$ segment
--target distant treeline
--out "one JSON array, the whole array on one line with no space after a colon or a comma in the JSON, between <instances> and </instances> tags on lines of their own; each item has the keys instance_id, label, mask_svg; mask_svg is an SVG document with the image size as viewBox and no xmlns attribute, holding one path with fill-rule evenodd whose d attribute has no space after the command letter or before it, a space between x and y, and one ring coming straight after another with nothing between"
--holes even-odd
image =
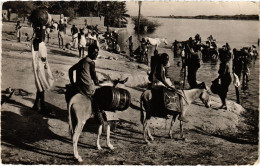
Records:
<instances>
[{"instance_id":1,"label":"distant treeline","mask_svg":"<svg viewBox=\"0 0 260 166\"><path fill-rule=\"evenodd\" d=\"M168 18L185 19L215 19L232 20L259 20L259 16L257 15L244 15L240 14L242 15L231 15L233 16L227 15L214 15L208 16L204 15L192 16L176 16L172 15L168 16L154 16L157 18Z\"/></svg>"},{"instance_id":2,"label":"distant treeline","mask_svg":"<svg viewBox=\"0 0 260 166\"><path fill-rule=\"evenodd\" d=\"M102 16L105 17L105 25L112 26L120 26L121 23L125 24L127 21L126 17L130 17L127 13L126 3L123 1L66 1L8 1L3 3L3 10L8 10L9 14L12 13L17 13L18 17L22 17L25 18L30 16L32 10L39 8L46 9L49 13L54 14L61 14L72 19L75 17L98 17Z\"/></svg>"}]
</instances>

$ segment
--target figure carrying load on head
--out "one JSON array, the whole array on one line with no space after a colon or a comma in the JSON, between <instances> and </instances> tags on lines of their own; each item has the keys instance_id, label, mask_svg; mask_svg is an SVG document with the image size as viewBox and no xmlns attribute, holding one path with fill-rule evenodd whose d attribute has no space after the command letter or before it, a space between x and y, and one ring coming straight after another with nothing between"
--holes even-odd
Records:
<instances>
[{"instance_id":1,"label":"figure carrying load on head","mask_svg":"<svg viewBox=\"0 0 260 166\"><path fill-rule=\"evenodd\" d=\"M36 99L34 103L33 108L35 110L40 111L45 114L47 114L51 113L51 111L46 109L44 99L45 97L44 92L49 89L53 85L54 81L50 67L48 63L47 54L47 49L44 42L45 38L45 34L46 28L51 21L51 18L47 11L39 9L32 11L31 16L31 20L34 32L34 35L32 45L33 65L33 69L35 78L36 88L37 88Z\"/></svg>"}]
</instances>

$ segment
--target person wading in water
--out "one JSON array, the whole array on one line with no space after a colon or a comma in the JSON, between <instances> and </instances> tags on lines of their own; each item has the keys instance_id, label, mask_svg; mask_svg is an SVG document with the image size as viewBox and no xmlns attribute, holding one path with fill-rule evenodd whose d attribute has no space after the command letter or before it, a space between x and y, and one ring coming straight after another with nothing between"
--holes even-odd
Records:
<instances>
[{"instance_id":1,"label":"person wading in water","mask_svg":"<svg viewBox=\"0 0 260 166\"><path fill-rule=\"evenodd\" d=\"M220 90L218 94L222 102L222 105L218 108L221 109L227 109L226 103L226 99L228 90L228 88L232 80L229 67L229 61L231 57L231 55L228 50L225 50L222 54L221 53L219 57L220 59L220 65L218 73L219 73L218 79L220 79Z\"/></svg>"},{"instance_id":2,"label":"person wading in water","mask_svg":"<svg viewBox=\"0 0 260 166\"><path fill-rule=\"evenodd\" d=\"M188 74L187 79L188 77L188 82L190 86L191 89L196 88L197 84L196 76L197 72L200 67L200 62L202 57L202 53L201 51L202 47L198 45L191 48L190 47L188 44L187 47L189 53L186 60L186 64L188 67Z\"/></svg>"}]
</instances>

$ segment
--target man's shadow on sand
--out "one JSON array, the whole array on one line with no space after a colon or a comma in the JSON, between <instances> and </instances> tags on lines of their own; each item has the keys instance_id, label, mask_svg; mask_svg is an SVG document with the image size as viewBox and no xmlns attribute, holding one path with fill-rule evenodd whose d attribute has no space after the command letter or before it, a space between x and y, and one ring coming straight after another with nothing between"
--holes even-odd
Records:
<instances>
[{"instance_id":1,"label":"man's shadow on sand","mask_svg":"<svg viewBox=\"0 0 260 166\"><path fill-rule=\"evenodd\" d=\"M27 151L31 151L39 154L66 160L73 160L72 143L71 139L55 134L50 128L51 127L48 123L49 118L44 118L44 116L39 113L34 111L29 107L21 103L14 100L9 100L7 103L14 106L20 108L21 115L16 113L2 110L1 115L1 142L2 146L13 147L19 148ZM71 149L71 153L67 153L61 152L57 149L58 150L48 150L35 146L34 143L39 141L43 141L45 140L57 140L61 142L65 146L69 146ZM79 143L78 145L79 147L95 149L95 146L92 145ZM61 110L54 106L51 106L51 104L47 103L47 108L54 108L60 112ZM61 119L65 120L65 115L63 112L62 115L63 116ZM63 127L68 127L67 125ZM67 115L66 118L67 120Z\"/></svg>"},{"instance_id":2,"label":"man's shadow on sand","mask_svg":"<svg viewBox=\"0 0 260 166\"><path fill-rule=\"evenodd\" d=\"M46 108L52 112L50 115L43 115L47 118L55 119L60 120L64 122L68 123L68 111L60 108L50 103L46 102L45 103ZM97 133L98 129L98 123L97 119L93 118L90 118L87 122L83 129L83 132L86 132ZM33 102L34 102L34 99L28 98L25 99L30 101ZM64 127L69 127L67 126L66 126Z\"/></svg>"}]
</instances>

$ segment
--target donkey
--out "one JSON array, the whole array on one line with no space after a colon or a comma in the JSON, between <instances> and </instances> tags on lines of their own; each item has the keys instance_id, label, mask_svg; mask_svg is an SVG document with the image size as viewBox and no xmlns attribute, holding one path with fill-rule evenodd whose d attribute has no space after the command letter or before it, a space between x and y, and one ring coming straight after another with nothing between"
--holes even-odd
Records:
<instances>
[{"instance_id":1,"label":"donkey","mask_svg":"<svg viewBox=\"0 0 260 166\"><path fill-rule=\"evenodd\" d=\"M154 46L155 46L156 49L158 49L158 45L159 46L161 42L164 42L166 46L168 43L166 40L166 38L155 38L145 37L145 39L147 42L148 40L150 44Z\"/></svg>"},{"instance_id":2,"label":"donkey","mask_svg":"<svg viewBox=\"0 0 260 166\"><path fill-rule=\"evenodd\" d=\"M68 105L68 116L69 128L73 143L74 156L78 161L79 162L83 162L82 158L78 153L77 145L79 138L80 135L87 120L91 118L94 113L92 109L91 98L87 96L83 96L82 94L78 93L75 95L69 100ZM108 77L110 82L106 82L102 84L107 85L111 85L111 82L114 87L116 87L119 83L123 84L128 80L128 76L125 80L120 80L118 79L113 81L108 75ZM110 127L109 123L105 123L103 124L107 126L106 135L107 133L107 145L110 149L114 149L113 145L110 142ZM100 137L102 133L102 127L106 127L101 124L100 123L98 130L98 135L96 145L97 143L97 149L100 150L102 149L99 142L100 142Z\"/></svg>"},{"instance_id":3,"label":"donkey","mask_svg":"<svg viewBox=\"0 0 260 166\"><path fill-rule=\"evenodd\" d=\"M211 100L210 96L209 91L204 82L200 84L199 83L197 88L188 90L179 90L177 91L177 95L179 95L179 99L176 104L177 105L179 110L167 110L167 114L172 116L171 126L170 129L169 134L170 138L174 138L173 137L172 131L174 123L176 120L180 115L183 110L184 112L184 116L192 102L199 98L200 98L208 109L211 105ZM151 90L147 90L142 93L140 100L141 116L141 122L143 125L143 131L144 139L147 144L151 144L150 143L147 138L147 132L149 137L152 141L154 140L151 134L149 127L149 122L151 118L151 117L155 117L152 102L152 95ZM183 121L180 120L180 138L184 140L185 139L183 133Z\"/></svg>"}]
</instances>

